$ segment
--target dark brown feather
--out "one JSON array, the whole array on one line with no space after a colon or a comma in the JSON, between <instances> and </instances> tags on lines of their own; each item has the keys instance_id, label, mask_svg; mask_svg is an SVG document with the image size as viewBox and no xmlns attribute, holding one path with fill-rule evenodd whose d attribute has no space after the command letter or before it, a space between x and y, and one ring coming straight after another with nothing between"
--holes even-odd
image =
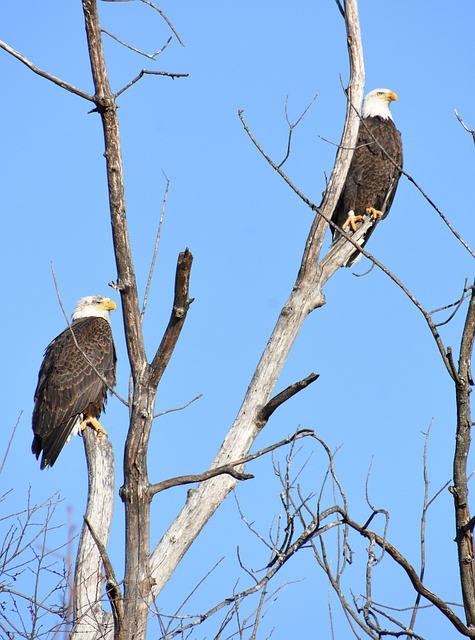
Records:
<instances>
[{"instance_id":1,"label":"dark brown feather","mask_svg":"<svg viewBox=\"0 0 475 640\"><path fill-rule=\"evenodd\" d=\"M77 421L89 417L99 418L106 402L108 386L112 388L115 384L116 354L110 324L102 317L88 317L77 320L50 343L46 350L43 362L40 369L33 413L33 425L34 437L32 449L37 458L43 452L41 468L53 465L64 445L70 436ZM107 382L107 385L100 379L86 359L83 352Z\"/></svg>"},{"instance_id":2,"label":"dark brown feather","mask_svg":"<svg viewBox=\"0 0 475 640\"><path fill-rule=\"evenodd\" d=\"M401 135L391 119L384 119L377 116L364 118L360 124L357 143L346 181L337 206L332 217L333 222L342 227L348 217L349 211L354 211L355 215L364 215L369 207L383 212L382 219L387 216L394 198L401 173L398 167L402 168L403 160ZM376 222L369 230L364 239L363 247L376 227ZM349 260L348 265L353 263L359 252L355 251ZM332 228L333 240L337 239L339 232Z\"/></svg>"}]
</instances>

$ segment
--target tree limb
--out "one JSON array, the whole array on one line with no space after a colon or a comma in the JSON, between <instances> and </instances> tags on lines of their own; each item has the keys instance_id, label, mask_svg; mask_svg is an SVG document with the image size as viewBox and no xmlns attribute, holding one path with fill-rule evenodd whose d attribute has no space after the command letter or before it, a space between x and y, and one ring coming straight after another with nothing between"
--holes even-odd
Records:
<instances>
[{"instance_id":1,"label":"tree limb","mask_svg":"<svg viewBox=\"0 0 475 640\"><path fill-rule=\"evenodd\" d=\"M465 130L466 131L471 134L474 143L475 145L475 130L469 128L462 119L458 113L456 109L455 108L454 112L457 119L461 125Z\"/></svg>"},{"instance_id":2,"label":"tree limb","mask_svg":"<svg viewBox=\"0 0 475 640\"><path fill-rule=\"evenodd\" d=\"M120 90L114 94L114 98L116 98L126 91L140 80L146 75L159 75L167 77L171 77L173 79L177 78L188 77L189 74L183 73L177 73L162 71L154 71L142 69L140 73L132 80Z\"/></svg>"},{"instance_id":3,"label":"tree limb","mask_svg":"<svg viewBox=\"0 0 475 640\"><path fill-rule=\"evenodd\" d=\"M245 480L254 478L253 474L245 474L236 470L235 467L243 465L288 444L302 438L315 435L313 431L304 429L296 432L293 436L273 444L257 452L216 468L208 470L202 473L179 476L165 480L150 486L149 491L151 497L158 493L171 487L201 482L208 480L220 475L227 474L238 480Z\"/></svg>"},{"instance_id":4,"label":"tree limb","mask_svg":"<svg viewBox=\"0 0 475 640\"><path fill-rule=\"evenodd\" d=\"M149 382L152 387L157 387L162 376L169 362L183 327L189 307L193 300L189 298L189 282L193 258L193 254L187 249L179 254L176 271L175 284L175 291L173 307L167 328L150 367Z\"/></svg>"},{"instance_id":5,"label":"tree limb","mask_svg":"<svg viewBox=\"0 0 475 640\"><path fill-rule=\"evenodd\" d=\"M292 384L271 399L259 412L256 418L256 423L262 428L267 422L276 409L289 399L318 379L319 374L312 373L304 379Z\"/></svg>"},{"instance_id":6,"label":"tree limb","mask_svg":"<svg viewBox=\"0 0 475 640\"><path fill-rule=\"evenodd\" d=\"M314 309L323 305L321 270L317 262L328 222L316 215L309 234L297 280L288 300L281 313L252 379L240 410L211 467L217 468L240 456L246 455L260 430L256 421L259 412L268 402L292 345L307 315ZM167 531L150 558L150 570L155 582L153 588L153 598L159 593L198 534L237 481L229 476L220 476L199 485L196 491L191 492L183 509ZM356 0L346 0L346 13L347 39L350 61L350 77L347 112L341 147L338 151L335 165L320 208L325 217L330 218L336 205L348 171L357 138L359 119L350 103L358 108L362 100L364 81L364 68ZM348 258L355 249L345 242L346 247L341 245L341 256Z\"/></svg>"},{"instance_id":7,"label":"tree limb","mask_svg":"<svg viewBox=\"0 0 475 640\"><path fill-rule=\"evenodd\" d=\"M37 67L24 56L4 42L0 40L0 48L4 50L21 62L36 74L52 82L62 88L80 97L89 101L94 102L94 97L91 95L78 89L72 85Z\"/></svg>"},{"instance_id":8,"label":"tree limb","mask_svg":"<svg viewBox=\"0 0 475 640\"><path fill-rule=\"evenodd\" d=\"M369 540L374 539L380 548L385 550L405 572L414 587L415 591L432 603L453 625L461 634L471 638L475 637L475 628L468 628L453 611L445 601L440 598L426 587L421 581L416 571L404 556L392 545L387 540L376 533L365 528L350 518L346 512L340 509L340 513L345 523Z\"/></svg>"}]
</instances>

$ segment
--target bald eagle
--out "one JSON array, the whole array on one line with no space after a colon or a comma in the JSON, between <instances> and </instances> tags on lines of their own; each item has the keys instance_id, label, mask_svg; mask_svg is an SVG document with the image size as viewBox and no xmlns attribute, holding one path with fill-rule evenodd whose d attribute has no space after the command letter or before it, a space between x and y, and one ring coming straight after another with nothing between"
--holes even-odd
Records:
<instances>
[{"instance_id":1,"label":"bald eagle","mask_svg":"<svg viewBox=\"0 0 475 640\"><path fill-rule=\"evenodd\" d=\"M108 388L112 388L116 381L116 353L110 325L110 310L116 310L116 304L111 300L102 296L88 296L78 301L72 315L72 323L47 346L39 373L32 420L34 435L32 450L37 459L42 452L41 469L54 464L63 447L75 433L89 424L102 436L105 432L98 419L105 406Z\"/></svg>"},{"instance_id":2,"label":"bald eagle","mask_svg":"<svg viewBox=\"0 0 475 640\"><path fill-rule=\"evenodd\" d=\"M339 201L331 218L340 228L356 230L356 223L362 220L365 214L370 214L375 222L363 238L362 247L367 242L379 219L384 219L388 214L395 195L402 168L403 159L401 134L396 128L389 108L390 102L398 100L397 95L387 89L376 89L367 94L363 102L362 114L356 147ZM356 250L350 257L346 266L352 266L362 255ZM337 240L340 234L336 229L332 228L333 240Z\"/></svg>"}]
</instances>

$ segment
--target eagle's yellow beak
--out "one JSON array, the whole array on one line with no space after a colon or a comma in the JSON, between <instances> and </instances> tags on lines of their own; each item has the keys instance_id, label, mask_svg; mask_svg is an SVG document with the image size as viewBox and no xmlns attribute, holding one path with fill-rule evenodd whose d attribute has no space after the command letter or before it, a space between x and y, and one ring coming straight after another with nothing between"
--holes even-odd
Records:
<instances>
[{"instance_id":1,"label":"eagle's yellow beak","mask_svg":"<svg viewBox=\"0 0 475 640\"><path fill-rule=\"evenodd\" d=\"M387 98L388 102L394 101L398 101L398 97L397 94L391 91L389 91L387 95Z\"/></svg>"},{"instance_id":2,"label":"eagle's yellow beak","mask_svg":"<svg viewBox=\"0 0 475 640\"><path fill-rule=\"evenodd\" d=\"M107 300L104 300L101 306L106 310L116 310L117 308L117 306L115 302L109 299L105 299Z\"/></svg>"}]
</instances>

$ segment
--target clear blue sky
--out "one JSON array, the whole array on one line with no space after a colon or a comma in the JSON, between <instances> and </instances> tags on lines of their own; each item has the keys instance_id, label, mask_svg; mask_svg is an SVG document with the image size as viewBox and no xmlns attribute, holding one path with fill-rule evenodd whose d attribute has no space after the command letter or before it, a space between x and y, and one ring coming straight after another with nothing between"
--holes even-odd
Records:
<instances>
[{"instance_id":1,"label":"clear blue sky","mask_svg":"<svg viewBox=\"0 0 475 640\"><path fill-rule=\"evenodd\" d=\"M167 174L170 188L158 262L145 325L147 347L151 357L169 317L176 257L187 245L195 256L191 282L192 306L179 344L160 389L157 412L180 406L202 392L203 397L186 410L157 420L150 450L150 480L206 469L232 422L259 357L296 276L312 215L258 154L243 131L236 112L241 108L254 134L275 161L284 158L287 140L284 106L287 95L291 119L296 119L317 93L318 98L294 134L292 154L285 170L298 187L318 205L336 150L324 139L339 142L346 105L340 82L348 83L344 23L333 1L288 3L277 0L260 2L174 2L162 6L187 46L181 47L175 39L154 64L105 38L111 83L117 91L143 68L191 74L185 79L146 77L119 99L129 223L140 290L144 291ZM77 528L83 519L87 482L82 442L77 438L64 450L55 468L42 473L30 451L32 398L44 347L65 326L50 273L53 261L64 305L69 313L77 299L87 294L115 294L106 285L116 277L110 233L101 130L98 115L88 113L91 105L38 77L5 53L0 51L3 97L1 104L2 312L1 350L5 377L3 383L2 450L21 411L23 415L1 483L4 490L14 487L9 509L24 504L29 484L36 503L59 490L64 501L57 518L64 521L68 504ZM392 512L388 538L418 566L418 530L423 491L421 464L423 433L434 420L428 456L432 493L450 478L455 418L453 389L422 317L398 288L375 268L366 278L355 278L349 270L341 270L326 287L327 305L309 318L282 373L279 390L315 370L321 378L276 413L255 445L260 448L302 427L312 428L334 449L339 446L337 473L347 491L354 518L365 519L364 487L371 464L370 495L374 504ZM405 166L473 248L474 144L454 117L454 108L475 129L475 108L473 27L475 7L471 0L456 3L362 0L360 10L365 56L367 89L386 86L400 95L391 110L404 139ZM473 261L414 187L403 177L391 214L373 236L368 249L398 275L429 310L457 300L466 277L473 278ZM90 93L92 89L80 2L27 1L0 5L0 37L38 66ZM252 567L265 565L268 558L240 524L231 496L185 559L158 605L168 612L223 555L225 560L193 603L199 611L231 593L240 571L234 555L237 544ZM304 581L289 585L267 617L262 637L275 626L274 638L331 637L327 613L327 583L308 553L288 564L279 582ZM427 586L452 601L459 601L451 497L446 490L429 513ZM163 46L171 34L159 16L140 2L100 3L102 27L150 54ZM270 459L248 466L257 478L237 489L245 514L265 535L280 504ZM186 490L178 489L154 501L153 537L156 542L183 502ZM115 448L120 487L121 450L127 429L127 411L111 399L104 422ZM392 590L382 589L380 599L410 606L412 597L408 582L396 571L390 570ZM118 392L127 395L128 367L119 312L112 319L119 357ZM319 491L325 460L316 447L303 483L306 492ZM420 633L429 637L455 637L436 612L421 625ZM122 531L120 500L109 550L121 575ZM462 314L440 333L457 352ZM355 592L362 593L365 578L361 567L348 577ZM354 269L361 273L368 265L364 259Z\"/></svg>"}]
</instances>

